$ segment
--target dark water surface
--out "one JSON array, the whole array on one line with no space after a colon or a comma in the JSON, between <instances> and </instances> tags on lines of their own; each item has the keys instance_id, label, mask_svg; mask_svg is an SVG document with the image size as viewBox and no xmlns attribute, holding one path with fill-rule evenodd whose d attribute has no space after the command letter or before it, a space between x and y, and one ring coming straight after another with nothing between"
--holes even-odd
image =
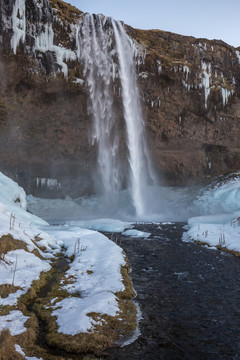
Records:
<instances>
[{"instance_id":1,"label":"dark water surface","mask_svg":"<svg viewBox=\"0 0 240 360\"><path fill-rule=\"evenodd\" d=\"M113 349L108 351L107 359L125 360L138 359L163 359L170 360L175 359L206 360L240 359L240 259L233 256L192 243L182 242L183 224L172 224L160 225L146 224L136 225L136 229L147 231L153 233L147 240L137 239L119 235L118 242L127 254L132 268L131 276L137 295L136 299L140 307L143 318L140 323L141 335L135 342L120 349Z\"/></svg>"}]
</instances>

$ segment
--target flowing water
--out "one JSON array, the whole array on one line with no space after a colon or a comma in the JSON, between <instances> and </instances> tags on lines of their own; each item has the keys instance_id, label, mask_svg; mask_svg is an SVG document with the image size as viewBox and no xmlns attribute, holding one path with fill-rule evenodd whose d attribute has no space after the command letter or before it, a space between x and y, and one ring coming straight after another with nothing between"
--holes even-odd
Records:
<instances>
[{"instance_id":1,"label":"flowing water","mask_svg":"<svg viewBox=\"0 0 240 360\"><path fill-rule=\"evenodd\" d=\"M104 32L104 18L100 16L95 16L87 14L83 19L79 34L79 52L80 60L84 66L84 74L89 92L89 111L92 115L93 119L93 127L91 136L92 140L92 146L96 141L98 148L98 163L100 176L105 193L112 194L121 189L120 168L118 157L119 145L117 134L115 114L113 106L113 93L112 74L114 65L110 50L112 46L112 32L109 27Z\"/></svg>"},{"instance_id":2,"label":"flowing water","mask_svg":"<svg viewBox=\"0 0 240 360\"><path fill-rule=\"evenodd\" d=\"M117 241L124 250L129 258L132 269L131 275L137 294L136 300L140 307L142 314L140 325L141 334L135 342L120 349L113 349L107 352L106 359L113 360L137 359L168 360L240 360L240 310L239 306L240 298L240 264L239 259L232 255L181 240L184 229L181 223L161 225L148 224L136 225L137 229L152 233L146 240L127 237L120 234Z\"/></svg>"},{"instance_id":3,"label":"flowing water","mask_svg":"<svg viewBox=\"0 0 240 360\"><path fill-rule=\"evenodd\" d=\"M146 212L144 201L144 192L146 186L149 182L156 185L156 180L152 169L146 142L145 128L141 110L137 85L135 70L135 65L129 39L122 25L112 20L112 24L114 31L119 62L119 72L121 80L123 98L124 112L126 124L127 141L129 152L129 160L131 175L131 183L130 185L137 216L142 216Z\"/></svg>"},{"instance_id":4,"label":"flowing water","mask_svg":"<svg viewBox=\"0 0 240 360\"><path fill-rule=\"evenodd\" d=\"M89 111L93 116L92 145L96 142L98 150L98 167L103 191L110 201L116 201L119 192L124 186L128 189L133 207L137 216L143 216L146 210L146 189L149 184L156 185L157 183L151 163L146 140L145 127L140 103L135 70L135 62L132 42L126 33L122 24L102 15L92 15L86 14L83 18L79 33L78 53L80 60L83 64L85 81L89 91ZM124 117L124 124L118 124L116 107L114 103L113 92L118 85L118 95L121 97ZM122 154L127 149L124 160ZM121 138L121 129L125 132ZM126 142L124 149L122 142Z\"/></svg>"}]
</instances>

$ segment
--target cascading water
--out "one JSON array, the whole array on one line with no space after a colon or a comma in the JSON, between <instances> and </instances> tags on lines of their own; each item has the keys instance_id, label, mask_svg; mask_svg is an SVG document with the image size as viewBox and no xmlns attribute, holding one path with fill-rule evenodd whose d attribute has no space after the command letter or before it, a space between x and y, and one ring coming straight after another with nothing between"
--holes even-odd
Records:
<instances>
[{"instance_id":1,"label":"cascading water","mask_svg":"<svg viewBox=\"0 0 240 360\"><path fill-rule=\"evenodd\" d=\"M119 70L121 81L123 101L125 122L126 122L127 142L129 151L130 179L131 183L130 184L133 201L138 216L142 216L145 212L144 199L145 195L144 193L146 186L149 182L156 185L155 177L152 169L146 142L146 137L139 96L136 78L134 58L130 41L121 23L112 20L112 24L114 31L119 62Z\"/></svg>"},{"instance_id":2,"label":"cascading water","mask_svg":"<svg viewBox=\"0 0 240 360\"><path fill-rule=\"evenodd\" d=\"M78 51L80 58L84 65L84 74L89 91L90 99L89 110L92 114L94 123L92 134L92 145L97 141L98 149L98 160L100 176L105 193L111 195L120 190L121 186L118 159L118 138L115 129L115 117L113 107L113 91L111 75L113 62L110 55L111 43L112 38L108 31L104 31L104 18L99 16L95 16L86 14L84 18L79 34L79 38L80 42Z\"/></svg>"},{"instance_id":3,"label":"cascading water","mask_svg":"<svg viewBox=\"0 0 240 360\"><path fill-rule=\"evenodd\" d=\"M79 59L84 64L84 73L90 96L90 104L89 109L92 114L94 122L92 136L93 144L96 140L98 147L98 162L101 179L105 193L111 197L123 187L122 178L126 178L133 205L137 216L143 216L145 212L145 206L146 188L148 184L157 184L152 168L146 141L145 129L141 109L135 71L135 65L132 44L121 23L100 15L93 15L85 14L79 31L78 46ZM123 174L121 159L120 141L116 118L113 95L116 68L117 68L122 96L126 134L128 154L128 174ZM114 64L117 60L118 65Z\"/></svg>"}]
</instances>

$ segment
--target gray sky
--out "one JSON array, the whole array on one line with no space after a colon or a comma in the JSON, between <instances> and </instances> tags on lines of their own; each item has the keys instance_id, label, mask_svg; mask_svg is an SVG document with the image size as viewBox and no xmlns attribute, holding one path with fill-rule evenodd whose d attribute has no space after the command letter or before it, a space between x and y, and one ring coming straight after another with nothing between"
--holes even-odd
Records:
<instances>
[{"instance_id":1,"label":"gray sky","mask_svg":"<svg viewBox=\"0 0 240 360\"><path fill-rule=\"evenodd\" d=\"M145 0L122 0L118 1L110 0L66 0L84 12L95 13L101 13L105 15L110 16L117 20L122 20L127 24L135 28L148 29L158 29L172 32L184 35L191 35L199 38L220 39L236 47L240 46L240 0Z\"/></svg>"}]
</instances>

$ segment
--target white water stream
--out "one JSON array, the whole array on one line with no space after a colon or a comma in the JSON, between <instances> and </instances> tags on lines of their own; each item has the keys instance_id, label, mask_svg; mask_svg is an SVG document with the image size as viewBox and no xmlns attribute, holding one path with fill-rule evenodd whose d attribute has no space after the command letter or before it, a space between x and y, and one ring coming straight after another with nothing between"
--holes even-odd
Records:
<instances>
[{"instance_id":1,"label":"white water stream","mask_svg":"<svg viewBox=\"0 0 240 360\"><path fill-rule=\"evenodd\" d=\"M146 209L147 186L157 184L152 167L146 141L145 127L140 103L135 70L135 62L132 44L121 23L100 15L92 15L86 14L83 18L79 33L78 51L80 60L84 66L85 81L89 91L89 111L93 116L92 145L96 142L98 149L98 167L103 189L106 195L112 200L126 184L137 216L144 216ZM119 86L118 93L122 99L124 119L124 124L119 124L117 120L116 108L113 95L115 86ZM124 162L122 151L123 147L122 141L126 141L127 154ZM127 162L127 170L125 164Z\"/></svg>"}]
</instances>

